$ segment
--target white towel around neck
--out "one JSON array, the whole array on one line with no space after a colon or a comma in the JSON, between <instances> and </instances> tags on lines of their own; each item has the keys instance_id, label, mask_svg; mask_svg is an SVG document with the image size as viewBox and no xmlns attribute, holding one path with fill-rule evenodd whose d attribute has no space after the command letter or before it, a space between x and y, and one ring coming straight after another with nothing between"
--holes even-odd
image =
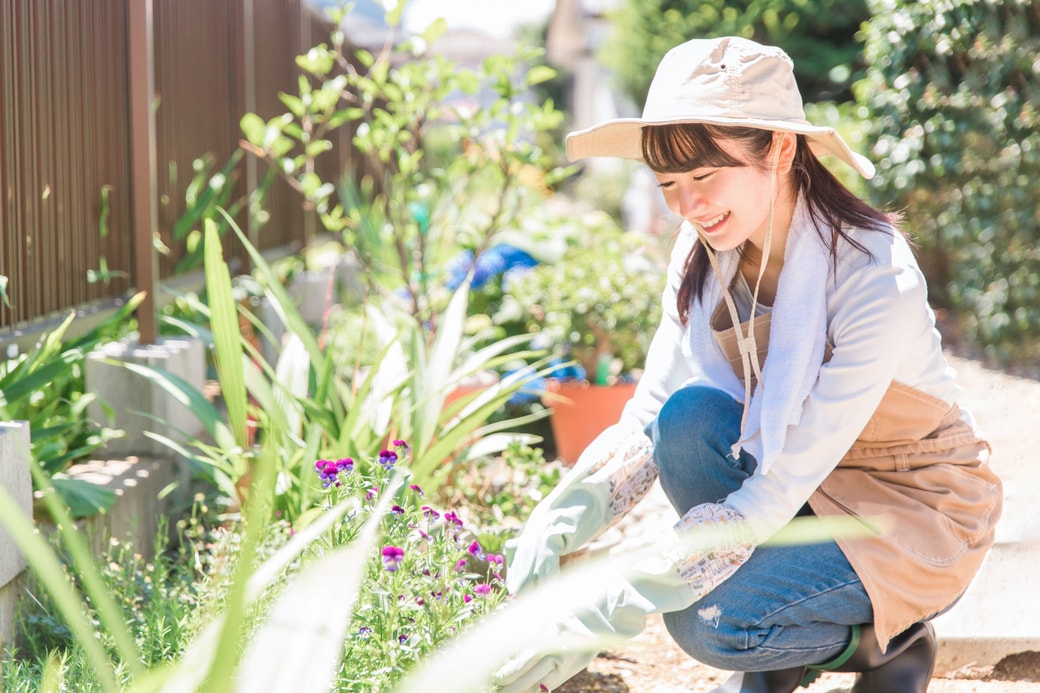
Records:
<instances>
[{"instance_id":1,"label":"white towel around neck","mask_svg":"<svg viewBox=\"0 0 1040 693\"><path fill-rule=\"evenodd\" d=\"M762 372L762 382L758 383L749 403L747 421L739 442L757 461L760 473L768 473L773 461L784 448L788 427L799 423L804 403L817 379L824 358L827 326L826 285L829 275L829 253L818 234L803 200L798 200L786 242L784 263L772 311L768 352ZM710 316L722 300L723 287L713 274L705 285L701 301L693 301L687 332L690 355L697 363L694 380L722 389L739 401L744 400L744 387L711 334ZM739 264L739 253L735 250L717 253L718 264L726 286L730 285Z\"/></svg>"}]
</instances>

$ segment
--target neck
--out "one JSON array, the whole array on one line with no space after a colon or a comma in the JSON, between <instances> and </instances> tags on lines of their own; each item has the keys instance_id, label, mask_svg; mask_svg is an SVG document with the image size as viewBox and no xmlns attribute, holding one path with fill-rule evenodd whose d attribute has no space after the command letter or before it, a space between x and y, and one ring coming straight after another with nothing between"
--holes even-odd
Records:
<instances>
[{"instance_id":1,"label":"neck","mask_svg":"<svg viewBox=\"0 0 1040 693\"><path fill-rule=\"evenodd\" d=\"M785 186L778 195L774 207L772 217L772 237L770 243L770 253L767 264L770 268L778 271L783 265L786 242L793 218L795 207L795 199L789 187ZM748 239L744 246L742 254L746 263L758 267L762 261L762 257L766 236L769 231L769 223L760 233Z\"/></svg>"}]
</instances>

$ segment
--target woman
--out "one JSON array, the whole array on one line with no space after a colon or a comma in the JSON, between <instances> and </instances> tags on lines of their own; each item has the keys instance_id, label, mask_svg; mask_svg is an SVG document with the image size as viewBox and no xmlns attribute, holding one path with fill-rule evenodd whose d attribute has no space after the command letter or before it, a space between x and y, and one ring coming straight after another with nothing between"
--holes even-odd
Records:
<instances>
[{"instance_id":1,"label":"woman","mask_svg":"<svg viewBox=\"0 0 1040 693\"><path fill-rule=\"evenodd\" d=\"M816 158L833 154L865 177L873 176L872 164L852 152L835 131L806 122L790 59L781 50L733 37L686 42L664 56L650 89L642 118L611 121L567 137L568 157L615 156L643 160L655 174L670 208L684 220L673 252L662 322L654 337L643 377L620 422L596 439L556 490L540 504L519 536L508 545L510 588L519 591L558 571L559 557L578 549L638 501L657 477L679 516L673 541L604 594L555 620L554 632L574 636L635 635L650 612L662 612L670 633L685 652L708 665L737 672L719 691L790 693L825 670L858 672L854 693L926 691L937 649L930 619L958 600L990 548L1001 507L1001 483L986 465L990 446L976 434L971 415L957 405L958 389L942 353L924 281L908 243L888 218L849 192ZM496 679L505 691L543 690L567 679L591 659L590 653L568 647L519 655L499 671ZM858 519L868 531L803 545L761 545L799 515ZM686 539L708 529L725 538L716 552L695 551Z\"/></svg>"}]
</instances>

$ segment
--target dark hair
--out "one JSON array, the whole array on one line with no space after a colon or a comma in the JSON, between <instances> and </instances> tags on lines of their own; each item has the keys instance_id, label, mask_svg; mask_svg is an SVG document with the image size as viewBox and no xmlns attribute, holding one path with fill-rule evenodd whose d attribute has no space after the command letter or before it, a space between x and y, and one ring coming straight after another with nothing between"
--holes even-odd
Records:
<instances>
[{"instance_id":1,"label":"dark hair","mask_svg":"<svg viewBox=\"0 0 1040 693\"><path fill-rule=\"evenodd\" d=\"M653 171L661 173L682 173L701 167L727 167L748 165L721 149L717 140L736 141L750 155L753 164L764 166L773 140L773 131L746 127L727 127L696 123L681 123L644 127L642 131L642 158ZM848 190L816 157L804 136L798 135L796 151L792 167L796 193L804 198L822 241L829 246L832 259L836 266L839 240L843 239L860 252L870 253L847 233L846 228L857 228L891 234L895 220L867 203ZM687 258L677 297L679 316L684 324L688 321L691 302L700 299L710 272L709 260L700 243L695 243ZM832 233L830 238L823 236L827 228Z\"/></svg>"}]
</instances>

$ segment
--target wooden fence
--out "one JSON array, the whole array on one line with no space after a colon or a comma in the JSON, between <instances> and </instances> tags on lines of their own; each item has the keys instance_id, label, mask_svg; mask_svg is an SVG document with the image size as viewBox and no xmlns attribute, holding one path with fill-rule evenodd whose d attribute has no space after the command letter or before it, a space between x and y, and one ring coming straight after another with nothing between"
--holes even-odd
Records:
<instances>
[{"instance_id":1,"label":"wooden fence","mask_svg":"<svg viewBox=\"0 0 1040 693\"><path fill-rule=\"evenodd\" d=\"M294 58L327 36L332 26L303 0L0 0L0 275L7 301L0 301L0 348L35 341L35 335L72 310L102 314L136 290L149 289L151 298L138 312L143 342L155 338L155 288L179 275L178 265L186 255L185 239L173 235L178 222L193 203L193 183L221 170L239 149L239 119L249 111L266 118L284 111L277 93L295 92L299 72ZM279 180L270 189L265 207L269 219L260 227L242 213L236 219L260 249L298 248L309 240L313 224L298 195ZM266 171L263 163L244 155L228 172L230 199L240 200L258 187ZM339 171L347 161L349 147L340 147L325 163ZM228 258L243 257L240 249L229 243Z\"/></svg>"}]
</instances>

